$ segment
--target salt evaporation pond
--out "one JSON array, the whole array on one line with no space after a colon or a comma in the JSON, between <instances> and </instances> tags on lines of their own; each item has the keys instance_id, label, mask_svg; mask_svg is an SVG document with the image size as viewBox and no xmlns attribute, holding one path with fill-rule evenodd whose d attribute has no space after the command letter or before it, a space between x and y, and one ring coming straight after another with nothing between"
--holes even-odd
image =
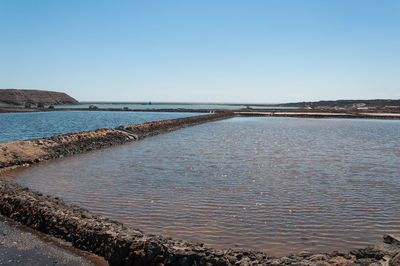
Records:
<instances>
[{"instance_id":1,"label":"salt evaporation pond","mask_svg":"<svg viewBox=\"0 0 400 266\"><path fill-rule=\"evenodd\" d=\"M170 119L186 117L190 116L201 115L200 113L159 112L136 112L114 111L101 111L96 112L90 111L58 111L56 112L41 112L19 113L0 113L0 142L5 142L46 137L57 135L91 130L95 130L101 128L114 128L121 125L134 124Z\"/></svg>"},{"instance_id":2,"label":"salt evaporation pond","mask_svg":"<svg viewBox=\"0 0 400 266\"><path fill-rule=\"evenodd\" d=\"M249 107L253 109L298 109L298 107L286 107L274 106L240 105L236 105L214 104L150 104L152 105L146 104L135 104L131 103L121 104L108 104L95 103L91 104L67 105L56 105L55 108L89 108L90 105L93 105L99 108L109 109L110 108L121 109L126 107L130 109L139 109L143 110L150 109L194 109L192 110L199 109L241 109Z\"/></svg>"},{"instance_id":3,"label":"salt evaporation pond","mask_svg":"<svg viewBox=\"0 0 400 266\"><path fill-rule=\"evenodd\" d=\"M362 247L381 239L384 233L399 234L400 224L400 121L327 119L263 118L236 118L204 124L145 139L138 142L57 160L11 174L18 182L40 191L59 197L93 211L134 226L145 231L190 240L201 241L213 247L226 248L253 248L265 251L269 254L282 255L302 250L319 251L343 250Z\"/></svg>"}]
</instances>

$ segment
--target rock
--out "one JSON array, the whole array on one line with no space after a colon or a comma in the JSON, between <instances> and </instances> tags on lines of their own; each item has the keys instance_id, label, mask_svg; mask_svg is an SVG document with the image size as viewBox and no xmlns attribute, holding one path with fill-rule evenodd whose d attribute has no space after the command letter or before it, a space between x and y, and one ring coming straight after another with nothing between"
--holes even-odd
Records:
<instances>
[{"instance_id":1,"label":"rock","mask_svg":"<svg viewBox=\"0 0 400 266\"><path fill-rule=\"evenodd\" d=\"M349 260L344 258L345 257L337 256L332 258L327 262L332 264L335 265L348 265L352 264L352 261Z\"/></svg>"},{"instance_id":2,"label":"rock","mask_svg":"<svg viewBox=\"0 0 400 266\"><path fill-rule=\"evenodd\" d=\"M392 258L389 262L389 266L396 266L400 265L400 252Z\"/></svg>"},{"instance_id":3,"label":"rock","mask_svg":"<svg viewBox=\"0 0 400 266\"><path fill-rule=\"evenodd\" d=\"M24 105L27 109L33 104L51 105L70 104L80 104L77 100L64 93L51 91L31 90L7 89L0 89L0 105Z\"/></svg>"},{"instance_id":4,"label":"rock","mask_svg":"<svg viewBox=\"0 0 400 266\"><path fill-rule=\"evenodd\" d=\"M394 236L395 235L386 234L388 235L384 235L383 240L384 238L384 243L390 244L393 245L398 245L396 246L400 247L400 237Z\"/></svg>"},{"instance_id":5,"label":"rock","mask_svg":"<svg viewBox=\"0 0 400 266\"><path fill-rule=\"evenodd\" d=\"M324 254L316 254L311 256L310 256L309 260L314 262L319 261L324 261L328 260L328 256Z\"/></svg>"},{"instance_id":6,"label":"rock","mask_svg":"<svg viewBox=\"0 0 400 266\"><path fill-rule=\"evenodd\" d=\"M389 255L391 257L395 255L399 252L400 252L400 247L396 245L389 244L382 242L378 242L380 243L375 243L373 247L374 249L379 250L385 254Z\"/></svg>"},{"instance_id":7,"label":"rock","mask_svg":"<svg viewBox=\"0 0 400 266\"><path fill-rule=\"evenodd\" d=\"M313 254L309 251L301 251L297 254L296 255L305 258L303 257L307 257Z\"/></svg>"},{"instance_id":8,"label":"rock","mask_svg":"<svg viewBox=\"0 0 400 266\"><path fill-rule=\"evenodd\" d=\"M377 260L381 260L386 255L380 250L378 250L372 247L367 247L369 248L354 250L350 251L350 254L354 255L357 259L368 258L372 258Z\"/></svg>"}]
</instances>

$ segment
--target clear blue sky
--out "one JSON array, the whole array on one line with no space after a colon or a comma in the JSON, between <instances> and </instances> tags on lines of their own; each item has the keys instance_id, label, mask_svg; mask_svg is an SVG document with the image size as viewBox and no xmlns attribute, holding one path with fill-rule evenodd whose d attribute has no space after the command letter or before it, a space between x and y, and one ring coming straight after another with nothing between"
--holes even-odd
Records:
<instances>
[{"instance_id":1,"label":"clear blue sky","mask_svg":"<svg viewBox=\"0 0 400 266\"><path fill-rule=\"evenodd\" d=\"M63 91L80 100L137 101L238 102L278 102L347 99L400 98L400 1L370 0L320 0L316 1L286 0L221 0L181 1L163 0L155 1L47 0L0 0L0 88L19 88Z\"/></svg>"}]
</instances>

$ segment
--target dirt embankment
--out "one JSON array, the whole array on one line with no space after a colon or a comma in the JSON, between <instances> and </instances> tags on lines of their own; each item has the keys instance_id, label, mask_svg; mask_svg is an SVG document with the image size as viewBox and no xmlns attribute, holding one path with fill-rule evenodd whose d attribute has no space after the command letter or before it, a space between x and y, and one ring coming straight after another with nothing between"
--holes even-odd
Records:
<instances>
[{"instance_id":1,"label":"dirt embankment","mask_svg":"<svg viewBox=\"0 0 400 266\"><path fill-rule=\"evenodd\" d=\"M214 121L233 117L233 113L225 112L222 113L198 116L145 123L138 125L133 125L121 126L115 129L99 129L94 131L90 131L63 135L39 139L2 143L0 141L0 171L5 168L35 163L51 159L84 152L114 145L121 144L139 139L149 136L211 121Z\"/></svg>"},{"instance_id":2,"label":"dirt embankment","mask_svg":"<svg viewBox=\"0 0 400 266\"><path fill-rule=\"evenodd\" d=\"M200 243L193 243L155 235L147 235L136 229L94 214L76 206L68 204L59 199L51 197L32 191L27 188L8 180L0 180L0 210L2 214L44 233L69 241L76 247L80 249L90 251L105 258L112 265L369 265L373 263L391 265L399 265L400 261L400 239L390 236L385 236L383 243L379 243L372 247L351 251L347 253L334 252L317 254L305 252L295 255L291 255L284 257L270 257L261 252L251 251L220 250L209 248Z\"/></svg>"}]
</instances>

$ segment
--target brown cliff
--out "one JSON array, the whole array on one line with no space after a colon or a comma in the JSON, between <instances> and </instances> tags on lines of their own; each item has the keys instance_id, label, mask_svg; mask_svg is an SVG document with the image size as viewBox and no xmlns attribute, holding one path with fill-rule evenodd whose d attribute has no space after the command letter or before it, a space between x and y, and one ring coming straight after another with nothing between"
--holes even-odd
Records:
<instances>
[{"instance_id":1,"label":"brown cliff","mask_svg":"<svg viewBox=\"0 0 400 266\"><path fill-rule=\"evenodd\" d=\"M79 104L79 102L65 93L59 92L50 91L32 90L8 89L0 89L0 105L20 105L31 104L38 105L36 104L53 105L70 105Z\"/></svg>"}]
</instances>

